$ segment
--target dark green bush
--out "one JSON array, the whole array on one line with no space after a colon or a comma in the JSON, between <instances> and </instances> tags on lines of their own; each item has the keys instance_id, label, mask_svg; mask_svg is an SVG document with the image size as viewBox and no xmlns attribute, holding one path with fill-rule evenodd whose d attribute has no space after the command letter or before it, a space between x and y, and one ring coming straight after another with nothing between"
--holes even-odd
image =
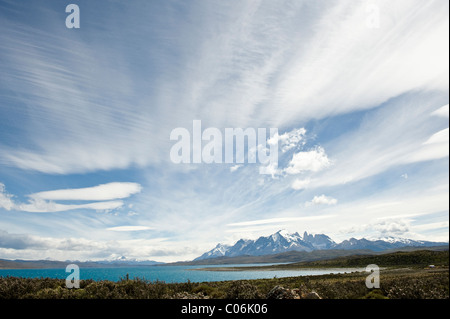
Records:
<instances>
[{"instance_id":1,"label":"dark green bush","mask_svg":"<svg viewBox=\"0 0 450 319\"><path fill-rule=\"evenodd\" d=\"M229 299L255 299L262 298L261 294L258 291L257 287L249 282L250 281L244 281L241 280L237 281L233 281L228 289L226 293L226 298Z\"/></svg>"}]
</instances>

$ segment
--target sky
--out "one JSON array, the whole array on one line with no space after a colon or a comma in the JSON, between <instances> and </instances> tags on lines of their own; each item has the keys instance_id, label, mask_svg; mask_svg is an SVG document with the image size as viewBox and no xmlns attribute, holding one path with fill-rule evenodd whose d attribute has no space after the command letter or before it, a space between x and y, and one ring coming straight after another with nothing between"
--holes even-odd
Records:
<instances>
[{"instance_id":1,"label":"sky","mask_svg":"<svg viewBox=\"0 0 450 319\"><path fill-rule=\"evenodd\" d=\"M259 0L221 1L217 0L161 1L20 1L0 0L0 259L110 260L120 257L167 262L194 259L219 243L232 244L240 238L254 239L284 229L290 232L325 233L337 242L350 238L380 238L392 236L422 240L449 242L449 4L447 0L348 0L310 1ZM224 133L227 128L267 129L266 145L276 145L279 165L268 167L270 174L260 174L261 163L248 161L253 150L245 149L245 163L174 163L170 154L176 142L169 137L177 127L193 132L193 121L201 121L202 129L213 128ZM67 4L79 5L79 28L67 28ZM269 128L277 129L278 133L269 135Z\"/></svg>"}]
</instances>

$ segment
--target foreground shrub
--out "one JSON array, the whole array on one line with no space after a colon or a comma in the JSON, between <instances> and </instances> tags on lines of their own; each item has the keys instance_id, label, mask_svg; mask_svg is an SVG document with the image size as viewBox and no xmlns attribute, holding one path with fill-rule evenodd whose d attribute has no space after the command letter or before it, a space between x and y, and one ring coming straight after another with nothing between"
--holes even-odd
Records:
<instances>
[{"instance_id":1,"label":"foreground shrub","mask_svg":"<svg viewBox=\"0 0 450 319\"><path fill-rule=\"evenodd\" d=\"M249 282L240 280L241 281L233 281L228 289L226 293L225 298L230 299L255 299L262 298L261 294L258 291L257 287Z\"/></svg>"}]
</instances>

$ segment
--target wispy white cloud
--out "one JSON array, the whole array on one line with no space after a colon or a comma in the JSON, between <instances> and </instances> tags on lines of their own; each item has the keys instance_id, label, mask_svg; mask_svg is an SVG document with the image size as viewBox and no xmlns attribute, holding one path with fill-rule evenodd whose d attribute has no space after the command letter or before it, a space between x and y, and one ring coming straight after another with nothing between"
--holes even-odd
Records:
<instances>
[{"instance_id":1,"label":"wispy white cloud","mask_svg":"<svg viewBox=\"0 0 450 319\"><path fill-rule=\"evenodd\" d=\"M339 230L344 234L359 234L368 232L372 233L369 239L375 239L383 237L402 237L406 236L411 235L411 220L407 219L395 218L389 218L382 220L378 220L372 221L368 223L364 223L359 225L354 225L349 228ZM418 235L414 233L415 237Z\"/></svg>"},{"instance_id":2,"label":"wispy white cloud","mask_svg":"<svg viewBox=\"0 0 450 319\"><path fill-rule=\"evenodd\" d=\"M236 171L241 167L243 166L241 165L237 164L239 165L235 165L231 167L230 168L230 172L235 172Z\"/></svg>"},{"instance_id":3,"label":"wispy white cloud","mask_svg":"<svg viewBox=\"0 0 450 319\"><path fill-rule=\"evenodd\" d=\"M429 89L445 90L448 85L448 15L441 9L449 7L441 1L431 1L424 5L420 2L410 1L397 1L393 7L390 1L376 1L380 12L380 29L367 28L366 22L368 15L366 11L367 2L350 2L340 1L328 6L315 24L314 35L303 44L299 44L302 53L292 58L289 62L291 66L279 82L278 92L283 92L280 103L285 111L277 113L278 123L301 118L318 118L329 115L370 108L405 92L422 87ZM433 16L437 19L430 23L429 16Z\"/></svg>"},{"instance_id":4,"label":"wispy white cloud","mask_svg":"<svg viewBox=\"0 0 450 319\"><path fill-rule=\"evenodd\" d=\"M311 182L310 179L305 179L303 180L299 179L295 179L293 183L291 185L292 188L296 190L300 190L306 188L310 183Z\"/></svg>"},{"instance_id":5,"label":"wispy white cloud","mask_svg":"<svg viewBox=\"0 0 450 319\"><path fill-rule=\"evenodd\" d=\"M99 201L126 198L134 194L139 193L142 189L141 185L137 183L119 182L114 182L112 183L104 184L92 187L73 189L65 189L41 192L30 194L29 197L34 199L51 200L82 200Z\"/></svg>"},{"instance_id":6,"label":"wispy white cloud","mask_svg":"<svg viewBox=\"0 0 450 319\"><path fill-rule=\"evenodd\" d=\"M408 94L371 112L371 116L366 118L357 128L323 145L332 161L333 165L329 166L327 170L317 172L311 180L310 188L325 186L341 185L355 182L384 172L388 170L402 165L440 159L448 157L448 125L445 121L437 122L435 117L430 115L430 109L441 101L443 96L437 95L432 97L417 93L414 100ZM447 127L437 132L440 127Z\"/></svg>"},{"instance_id":7,"label":"wispy white cloud","mask_svg":"<svg viewBox=\"0 0 450 319\"><path fill-rule=\"evenodd\" d=\"M103 210L111 210L116 209L124 205L124 201L107 201L97 202L85 204L61 204L50 201L39 200L35 200L31 199L29 203L23 204L17 204L13 207L15 210L27 212L45 213L56 212L61 212L65 211L82 209Z\"/></svg>"},{"instance_id":8,"label":"wispy white cloud","mask_svg":"<svg viewBox=\"0 0 450 319\"><path fill-rule=\"evenodd\" d=\"M152 227L144 226L115 226L117 227L113 227L107 228L107 230L112 231L124 232L137 231L149 230L153 229Z\"/></svg>"},{"instance_id":9,"label":"wispy white cloud","mask_svg":"<svg viewBox=\"0 0 450 319\"><path fill-rule=\"evenodd\" d=\"M3 184L0 184L0 207L10 210L14 210L28 212L40 212L44 213L55 212L60 212L72 210L85 209L99 210L103 211L116 209L122 207L125 203L121 200L112 200L115 199L123 199L141 191L142 187L136 183L110 183L93 187L76 189L66 189L35 193L27 196L30 198L28 203L21 203L13 200L13 195L7 193ZM80 204L62 204L54 202L54 200L60 200L67 201L72 200L97 201L92 203Z\"/></svg>"},{"instance_id":10,"label":"wispy white cloud","mask_svg":"<svg viewBox=\"0 0 450 319\"><path fill-rule=\"evenodd\" d=\"M443 228L449 228L449 222L447 221L443 221L441 222L428 223L424 223L417 225L412 225L411 228L416 231L420 231L433 230Z\"/></svg>"},{"instance_id":11,"label":"wispy white cloud","mask_svg":"<svg viewBox=\"0 0 450 319\"><path fill-rule=\"evenodd\" d=\"M386 218L382 220L373 220L371 223L363 224L346 229L342 229L341 232L346 235L351 234L360 234L369 233L373 234L368 239L376 239L388 237L413 238L420 240L428 240L425 236L419 234L422 232L442 230L435 233L439 234L432 239L434 241L448 242L448 236L445 236L445 227L448 232L448 221L421 224L415 225L414 219L408 218ZM444 229L444 233L442 233L443 228Z\"/></svg>"},{"instance_id":12,"label":"wispy white cloud","mask_svg":"<svg viewBox=\"0 0 450 319\"><path fill-rule=\"evenodd\" d=\"M419 146L417 150L411 153L409 158L405 158L404 161L406 163L411 163L430 160L444 158L449 156L449 128L447 128L435 133Z\"/></svg>"},{"instance_id":13,"label":"wispy white cloud","mask_svg":"<svg viewBox=\"0 0 450 319\"><path fill-rule=\"evenodd\" d=\"M266 219L255 220L243 222L233 223L228 224L226 225L232 227L243 226L249 226L267 224L277 224L290 222L295 221L299 221L320 220L329 218L333 217L329 215L326 216L314 216L292 217L281 217Z\"/></svg>"},{"instance_id":14,"label":"wispy white cloud","mask_svg":"<svg viewBox=\"0 0 450 319\"><path fill-rule=\"evenodd\" d=\"M306 141L305 142L306 128L300 128L298 129L294 129L290 132L286 132L280 135L277 133L266 142L270 145L273 144L277 144L283 153L288 151L294 148L299 148L304 145L305 145Z\"/></svg>"},{"instance_id":15,"label":"wispy white cloud","mask_svg":"<svg viewBox=\"0 0 450 319\"><path fill-rule=\"evenodd\" d=\"M433 115L446 118L449 118L449 104L448 104L441 107L435 111L431 113Z\"/></svg>"},{"instance_id":16,"label":"wispy white cloud","mask_svg":"<svg viewBox=\"0 0 450 319\"><path fill-rule=\"evenodd\" d=\"M423 143L423 145L432 144L441 144L442 147L446 146L444 145L449 143L449 128L446 128L432 135L428 140Z\"/></svg>"},{"instance_id":17,"label":"wispy white cloud","mask_svg":"<svg viewBox=\"0 0 450 319\"><path fill-rule=\"evenodd\" d=\"M8 210L8 211L12 209L15 205L12 198L12 195L7 193L5 189L5 185L1 183L0 184L0 208L2 208Z\"/></svg>"},{"instance_id":18,"label":"wispy white cloud","mask_svg":"<svg viewBox=\"0 0 450 319\"><path fill-rule=\"evenodd\" d=\"M413 239L436 240L441 240L442 236L449 230L442 230L433 234L428 234L425 236L421 229L414 227L430 220L433 216L437 216L436 222L442 223L448 222L448 214L444 213L448 210L448 194L446 190L420 191L403 194L399 189L394 189L389 192L377 194L370 198L355 199L352 203L348 203L342 202L338 205L328 207L328 214L334 214L339 217L333 220L333 227L329 229L329 234L339 239L346 239L351 232L356 237L385 236L400 236ZM391 229L391 234L387 231ZM398 230L397 234L394 230Z\"/></svg>"}]
</instances>

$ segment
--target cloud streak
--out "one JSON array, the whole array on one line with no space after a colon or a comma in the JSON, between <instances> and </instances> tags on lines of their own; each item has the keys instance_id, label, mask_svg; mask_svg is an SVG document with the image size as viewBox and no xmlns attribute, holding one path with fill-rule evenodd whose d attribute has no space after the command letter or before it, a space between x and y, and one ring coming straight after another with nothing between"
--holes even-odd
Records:
<instances>
[{"instance_id":1,"label":"cloud streak","mask_svg":"<svg viewBox=\"0 0 450 319\"><path fill-rule=\"evenodd\" d=\"M66 211L83 209L94 210L99 210L103 211L116 209L122 207L125 203L121 200L112 200L115 199L124 199L141 191L142 187L136 183L118 183L112 183L104 184L93 187L74 189L68 189L40 192L28 195L29 199L28 203L18 203L13 200L13 196L7 193L3 184L0 184L0 207L9 210L14 210L26 212L41 213L61 212ZM96 202L81 204L65 204L55 203L54 200L67 201L81 200L82 201L98 201Z\"/></svg>"},{"instance_id":2,"label":"cloud streak","mask_svg":"<svg viewBox=\"0 0 450 319\"><path fill-rule=\"evenodd\" d=\"M280 217L267 219L255 220L243 222L233 223L228 224L226 225L232 227L243 226L250 226L268 224L273 224L286 223L294 221L320 220L333 217L328 215L329 216L314 216L292 217Z\"/></svg>"},{"instance_id":3,"label":"cloud streak","mask_svg":"<svg viewBox=\"0 0 450 319\"><path fill-rule=\"evenodd\" d=\"M153 228L146 226L115 226L117 227L111 227L106 229L109 231L127 232L134 231L138 231L149 230L153 229Z\"/></svg>"},{"instance_id":4,"label":"cloud streak","mask_svg":"<svg viewBox=\"0 0 450 319\"><path fill-rule=\"evenodd\" d=\"M62 212L67 211L84 209L93 210L111 210L119 208L124 205L124 201L107 201L99 202L84 204L60 204L49 201L37 200L31 200L28 204L16 204L12 209L20 211L36 213L45 213Z\"/></svg>"},{"instance_id":5,"label":"cloud streak","mask_svg":"<svg viewBox=\"0 0 450 319\"><path fill-rule=\"evenodd\" d=\"M75 189L67 189L48 191L30 194L29 197L33 199L52 200L81 200L100 201L126 198L134 194L139 193L142 189L141 185L136 183L116 182L112 183L104 184L92 187Z\"/></svg>"}]
</instances>

